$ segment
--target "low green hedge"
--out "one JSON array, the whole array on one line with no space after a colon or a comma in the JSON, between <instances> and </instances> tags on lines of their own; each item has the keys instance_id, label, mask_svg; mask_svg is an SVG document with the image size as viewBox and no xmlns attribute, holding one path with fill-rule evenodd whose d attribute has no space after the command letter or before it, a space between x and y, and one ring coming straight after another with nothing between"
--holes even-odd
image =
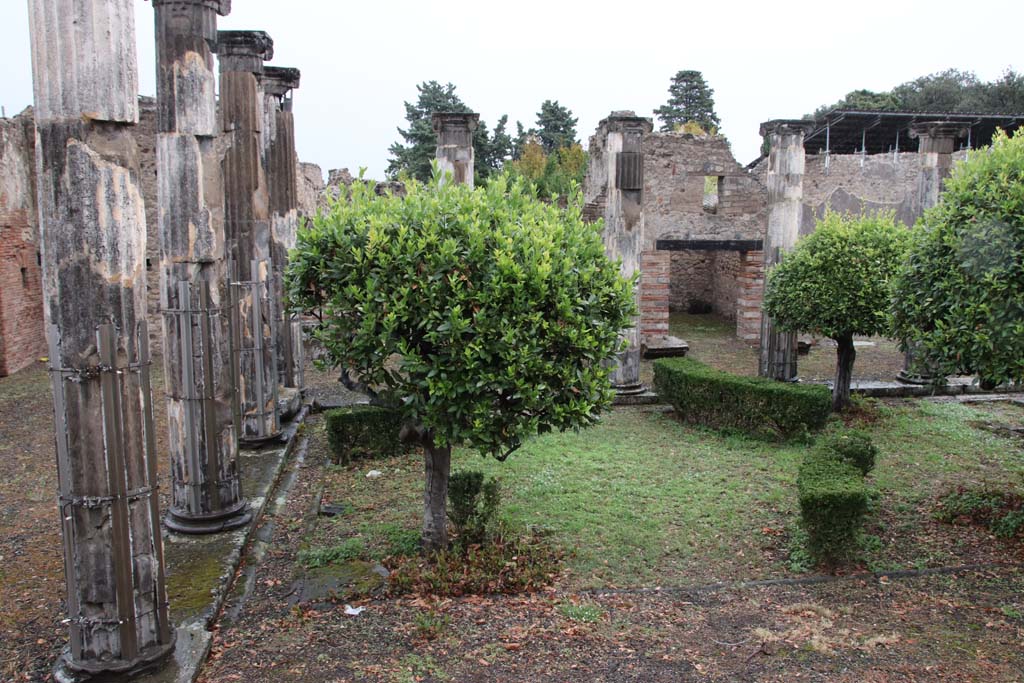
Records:
<instances>
[{"instance_id":1,"label":"low green hedge","mask_svg":"<svg viewBox=\"0 0 1024 683\"><path fill-rule=\"evenodd\" d=\"M797 482L801 515L804 527L808 535L809 550L816 560L833 565L845 559L854 551L868 506L869 492L860 469L827 446L812 449L808 452L799 470Z\"/></svg>"},{"instance_id":2,"label":"low green hedge","mask_svg":"<svg viewBox=\"0 0 1024 683\"><path fill-rule=\"evenodd\" d=\"M857 467L865 477L874 469L877 455L877 447L873 444L869 435L862 430L850 429L844 429L827 437L823 446L842 459Z\"/></svg>"},{"instance_id":3,"label":"low green hedge","mask_svg":"<svg viewBox=\"0 0 1024 683\"><path fill-rule=\"evenodd\" d=\"M733 429L768 438L786 438L802 434L808 430L821 429L831 412L831 393L824 385L807 385L786 383L764 378L739 376L717 370L689 358L657 359L654 363L654 382L657 393L672 404L680 418L689 423L703 425L718 429Z\"/></svg>"},{"instance_id":4,"label":"low green hedge","mask_svg":"<svg viewBox=\"0 0 1024 683\"><path fill-rule=\"evenodd\" d=\"M325 413L325 427L329 444L336 463L349 464L354 457L385 457L399 454L403 449L399 436L402 423L399 411L390 408L368 405L354 405L331 410Z\"/></svg>"}]
</instances>

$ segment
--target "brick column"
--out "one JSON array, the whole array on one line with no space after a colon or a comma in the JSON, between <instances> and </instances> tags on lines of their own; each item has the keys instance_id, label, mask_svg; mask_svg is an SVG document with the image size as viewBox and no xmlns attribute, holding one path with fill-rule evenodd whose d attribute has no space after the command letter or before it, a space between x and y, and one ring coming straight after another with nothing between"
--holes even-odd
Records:
<instances>
[{"instance_id":1,"label":"brick column","mask_svg":"<svg viewBox=\"0 0 1024 683\"><path fill-rule=\"evenodd\" d=\"M771 121L761 125L761 136L769 136L770 147L768 171L768 222L764 247L764 267L766 273L781 260L784 253L792 249L798 239L802 216L802 188L805 160L804 137L814 124L806 121ZM795 381L797 377L797 352L796 333L779 331L767 315L762 315L760 349L759 375L783 381Z\"/></svg>"},{"instance_id":2,"label":"brick column","mask_svg":"<svg viewBox=\"0 0 1024 683\"><path fill-rule=\"evenodd\" d=\"M919 140L920 169L918 178L917 193L922 213L938 204L944 182L950 173L957 139L967 135L967 129L960 124L939 121L916 123L910 125L910 136ZM914 368L914 348L908 347L905 353L904 367L896 377L899 381L911 384L927 384L934 380L928 373L923 374Z\"/></svg>"},{"instance_id":3,"label":"brick column","mask_svg":"<svg viewBox=\"0 0 1024 683\"><path fill-rule=\"evenodd\" d=\"M212 45L216 41L217 16L230 12L229 0L154 0L158 72L157 93L157 146L161 303L173 498L165 523L170 530L185 533L211 533L243 526L252 518L242 494L238 463L238 426L234 423L237 407L233 373L223 202L223 183L217 146L218 124Z\"/></svg>"},{"instance_id":4,"label":"brick column","mask_svg":"<svg viewBox=\"0 0 1024 683\"><path fill-rule=\"evenodd\" d=\"M437 137L436 159L442 173L451 173L454 182L474 187L474 164L473 133L479 124L479 115L474 113L434 113L432 117L433 128Z\"/></svg>"},{"instance_id":5,"label":"brick column","mask_svg":"<svg viewBox=\"0 0 1024 683\"><path fill-rule=\"evenodd\" d=\"M632 112L614 112L600 123L595 138L599 145L603 140L602 157L591 161L604 167L592 175L603 183L605 228L603 235L606 253L611 260L621 262L621 275L630 280L640 271L641 252L644 242L643 195L643 136L651 132L654 126L649 119L638 117ZM646 390L640 379L640 317L621 333L627 342L626 350L617 356L612 374L612 384L620 395L640 394ZM639 282L634 292L637 309L641 310L641 287Z\"/></svg>"},{"instance_id":6,"label":"brick column","mask_svg":"<svg viewBox=\"0 0 1024 683\"><path fill-rule=\"evenodd\" d=\"M129 677L158 663L173 649L173 632L169 624L159 521L155 443L146 314L146 221L139 176L139 154L132 131L139 120L134 11L132 0L29 0L37 141L37 168L44 298L55 421L60 521L64 547L69 643L55 670L58 681L86 675L124 674Z\"/></svg>"},{"instance_id":7,"label":"brick column","mask_svg":"<svg viewBox=\"0 0 1024 683\"><path fill-rule=\"evenodd\" d=\"M740 253L740 273L738 277L739 295L737 299L736 322L736 334L739 339L754 344L759 344L761 336L762 313L764 286L764 263L762 251L745 251Z\"/></svg>"},{"instance_id":8,"label":"brick column","mask_svg":"<svg viewBox=\"0 0 1024 683\"><path fill-rule=\"evenodd\" d=\"M234 338L233 345L237 360L234 364L240 404L240 440L246 443L259 443L278 437L281 431L277 405L277 310L271 285L272 275L270 201L263 160L264 95L261 84L265 61L273 57L273 40L263 31L219 31L218 52L220 71L220 106L223 132L228 148L223 161L223 174L225 185L225 223L231 287Z\"/></svg>"},{"instance_id":9,"label":"brick column","mask_svg":"<svg viewBox=\"0 0 1024 683\"><path fill-rule=\"evenodd\" d=\"M667 251L646 251L641 254L641 285L640 325L641 339L644 344L650 337L667 335L669 328L669 298L671 253Z\"/></svg>"},{"instance_id":10,"label":"brick column","mask_svg":"<svg viewBox=\"0 0 1024 683\"><path fill-rule=\"evenodd\" d=\"M301 323L296 314L287 310L284 286L284 274L289 250L295 247L298 224L298 189L297 176L298 162L295 147L295 129L291 93L300 84L300 73L298 69L265 66L262 82L264 91L264 155L268 181L271 211L271 253L273 264L274 299L279 302L277 324L278 382L286 388L302 389L304 360Z\"/></svg>"}]
</instances>

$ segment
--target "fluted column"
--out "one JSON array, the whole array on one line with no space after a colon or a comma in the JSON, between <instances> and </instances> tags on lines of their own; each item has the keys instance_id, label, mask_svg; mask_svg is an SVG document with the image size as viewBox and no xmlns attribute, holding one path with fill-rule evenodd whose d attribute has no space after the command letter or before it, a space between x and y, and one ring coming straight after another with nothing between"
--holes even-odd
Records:
<instances>
[{"instance_id":1,"label":"fluted column","mask_svg":"<svg viewBox=\"0 0 1024 683\"><path fill-rule=\"evenodd\" d=\"M217 141L216 91L212 49L217 37L217 16L230 12L230 0L154 0L157 56L157 169L159 213L161 306L163 315L164 357L173 502L165 521L168 528L182 533L210 533L242 526L252 518L242 494L238 464L238 437L235 415L237 408L232 369L230 314L225 247L223 187Z\"/></svg>"},{"instance_id":2,"label":"fluted column","mask_svg":"<svg viewBox=\"0 0 1024 683\"><path fill-rule=\"evenodd\" d=\"M814 123L805 121L771 121L761 125L761 136L768 136L770 145L767 184L768 188L768 222L764 246L764 267L766 276L774 265L779 263L785 253L793 248L798 240L803 210L802 193L805 162L804 138ZM796 333L778 330L769 316L765 312L762 316L760 347L759 375L783 381L794 381L797 377L797 346Z\"/></svg>"},{"instance_id":3,"label":"fluted column","mask_svg":"<svg viewBox=\"0 0 1024 683\"><path fill-rule=\"evenodd\" d=\"M445 174L451 174L453 181L458 184L463 184L474 187L474 161L473 134L479 124L479 115L474 113L458 113L446 112L432 114L432 125L438 140L435 154L440 170Z\"/></svg>"},{"instance_id":4,"label":"fluted column","mask_svg":"<svg viewBox=\"0 0 1024 683\"><path fill-rule=\"evenodd\" d=\"M303 373L304 361L301 323L295 313L288 310L284 288L284 275L289 250L295 247L298 224L298 193L297 174L298 162L295 147L295 128L291 92L299 87L301 72L297 69L265 66L262 80L264 92L264 152L271 207L271 254L273 261L273 290L275 300L281 304L277 306L278 381L286 388L303 389Z\"/></svg>"},{"instance_id":5,"label":"fluted column","mask_svg":"<svg viewBox=\"0 0 1024 683\"><path fill-rule=\"evenodd\" d=\"M218 36L218 54L220 69L220 105L223 133L227 147L223 162L225 190L225 224L232 297L236 381L240 403L240 440L256 444L276 437L281 433L277 404L277 318L272 286L271 226L268 189L263 161L264 94L261 84L265 61L273 57L273 40L263 31L219 31Z\"/></svg>"},{"instance_id":6,"label":"fluted column","mask_svg":"<svg viewBox=\"0 0 1024 683\"><path fill-rule=\"evenodd\" d=\"M65 559L69 646L56 667L59 680L83 674L131 674L157 665L174 647L168 618L157 492L157 474L146 324L146 222L139 180L139 152L132 132L139 118L134 12L132 0L29 0L37 140L37 164L44 299L55 422L60 517Z\"/></svg>"}]
</instances>

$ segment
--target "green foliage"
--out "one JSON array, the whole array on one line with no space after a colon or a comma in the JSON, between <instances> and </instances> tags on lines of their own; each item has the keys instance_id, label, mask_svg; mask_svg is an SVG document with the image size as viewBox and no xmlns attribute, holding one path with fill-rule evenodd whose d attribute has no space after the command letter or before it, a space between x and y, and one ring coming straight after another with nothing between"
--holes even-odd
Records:
<instances>
[{"instance_id":1,"label":"green foliage","mask_svg":"<svg viewBox=\"0 0 1024 683\"><path fill-rule=\"evenodd\" d=\"M425 640L435 640L450 626L451 622L450 616L431 609L417 613L414 618L414 625L418 636Z\"/></svg>"},{"instance_id":2,"label":"green foliage","mask_svg":"<svg viewBox=\"0 0 1024 683\"><path fill-rule=\"evenodd\" d=\"M738 430L757 436L771 438L802 436L808 429L819 429L825 424L831 409L828 389L824 386L781 383L763 378L738 376L717 370L687 358L658 359L654 364L654 381L657 392L672 404L680 418L688 423L729 430Z\"/></svg>"},{"instance_id":3,"label":"green foliage","mask_svg":"<svg viewBox=\"0 0 1024 683\"><path fill-rule=\"evenodd\" d=\"M868 506L869 495L861 471L854 465L839 457L828 448L816 447L808 452L800 468L797 481L802 524L807 534L808 549L816 560L832 565L848 558L857 546L857 541Z\"/></svg>"},{"instance_id":4,"label":"green foliage","mask_svg":"<svg viewBox=\"0 0 1024 683\"><path fill-rule=\"evenodd\" d=\"M619 333L633 314L632 285L605 256L600 226L583 223L578 202L563 210L536 200L525 184L500 177L474 189L453 183L409 184L407 197L376 197L371 186L355 183L346 198L301 230L287 270L291 301L306 310L320 310L321 322L313 334L325 347L329 364L351 370L368 385L385 387L399 405L404 422L425 428L438 447L463 443L503 459L530 435L551 430L577 429L592 424L612 400L608 368L602 363L619 349Z\"/></svg>"},{"instance_id":5,"label":"green foliage","mask_svg":"<svg viewBox=\"0 0 1024 683\"><path fill-rule=\"evenodd\" d=\"M845 429L826 437L824 447L839 458L857 467L866 477L875 467L878 450L867 433L861 430Z\"/></svg>"},{"instance_id":6,"label":"green foliage","mask_svg":"<svg viewBox=\"0 0 1024 683\"><path fill-rule=\"evenodd\" d=\"M499 481L495 478L485 479L484 474L477 470L464 470L451 473L448 492L449 502L448 513L458 535L458 542L463 549L486 542L491 534L500 502L501 490Z\"/></svg>"},{"instance_id":7,"label":"green foliage","mask_svg":"<svg viewBox=\"0 0 1024 683\"><path fill-rule=\"evenodd\" d=\"M509 164L509 173L512 178L522 177L532 184L538 197L545 200L553 198L568 198L574 195L577 187L581 186L587 170L588 154L577 144L560 148L549 154L545 153L543 147L536 142L528 141L524 145L521 157Z\"/></svg>"},{"instance_id":8,"label":"green foliage","mask_svg":"<svg viewBox=\"0 0 1024 683\"><path fill-rule=\"evenodd\" d=\"M681 70L673 76L669 89L670 96L668 102L654 111L662 122L661 131L665 132L675 130L677 126L682 126L690 122L696 123L704 131L718 130L721 122L714 110L714 90L707 85L701 72L692 70Z\"/></svg>"},{"instance_id":9,"label":"green foliage","mask_svg":"<svg viewBox=\"0 0 1024 683\"><path fill-rule=\"evenodd\" d=\"M335 546L314 548L300 551L297 559L299 564L308 569L323 567L332 564L350 561L356 559L362 555L365 549L364 543L361 538L355 537L347 539Z\"/></svg>"},{"instance_id":10,"label":"green foliage","mask_svg":"<svg viewBox=\"0 0 1024 683\"><path fill-rule=\"evenodd\" d=\"M578 144L576 126L578 119L572 116L571 110L561 105L557 101L545 100L542 104L537 116L537 133L546 154L550 154L562 148Z\"/></svg>"},{"instance_id":11,"label":"green foliage","mask_svg":"<svg viewBox=\"0 0 1024 683\"><path fill-rule=\"evenodd\" d=\"M891 111L984 113L991 114L1024 112L1024 74L1019 74L1012 69L1007 69L1000 78L990 82L981 82L973 72L950 69L899 84L892 91L876 92L861 89L853 91L834 104L820 107L814 112L813 117L819 117L834 109L849 109L867 111Z\"/></svg>"},{"instance_id":12,"label":"green foliage","mask_svg":"<svg viewBox=\"0 0 1024 683\"><path fill-rule=\"evenodd\" d=\"M403 172L422 182L428 181L432 174L432 163L435 157L437 141L432 122L432 114L440 112L472 112L455 92L455 86L450 83L442 85L436 81L428 81L416 86L419 94L416 104L405 102L407 129L397 129L405 144L396 141L388 150L392 156L386 172L389 178L395 178ZM481 120L473 134L474 159L475 175L481 180L501 170L512 149L512 140L506 131L508 117L503 115L495 129L493 135L489 134L486 122Z\"/></svg>"},{"instance_id":13,"label":"green foliage","mask_svg":"<svg viewBox=\"0 0 1024 683\"><path fill-rule=\"evenodd\" d=\"M998 132L990 149L973 151L966 160L954 166L937 206L927 211L914 230L909 259L898 275L895 287L894 323L899 337L914 342L916 362L935 376L976 373L984 383L993 385L1009 381L1024 381L1024 136L1020 132L1012 138Z\"/></svg>"},{"instance_id":14,"label":"green foliage","mask_svg":"<svg viewBox=\"0 0 1024 683\"><path fill-rule=\"evenodd\" d=\"M851 335L876 335L888 330L891 283L906 253L908 231L896 223L891 213L853 217L829 211L818 223L813 233L801 239L794 248L768 275L764 300L765 311L781 329L796 332L810 332L836 339Z\"/></svg>"},{"instance_id":15,"label":"green foliage","mask_svg":"<svg viewBox=\"0 0 1024 683\"><path fill-rule=\"evenodd\" d=\"M987 527L996 535L1002 538L1013 538L1024 532L1024 498L1013 491L984 488L959 487L941 498L935 517L941 522L952 523L964 520Z\"/></svg>"},{"instance_id":16,"label":"green foliage","mask_svg":"<svg viewBox=\"0 0 1024 683\"><path fill-rule=\"evenodd\" d=\"M324 423L334 462L348 465L355 456L373 457L390 457L402 451L399 435L402 424L401 412L397 409L368 405L354 405L326 411Z\"/></svg>"}]
</instances>

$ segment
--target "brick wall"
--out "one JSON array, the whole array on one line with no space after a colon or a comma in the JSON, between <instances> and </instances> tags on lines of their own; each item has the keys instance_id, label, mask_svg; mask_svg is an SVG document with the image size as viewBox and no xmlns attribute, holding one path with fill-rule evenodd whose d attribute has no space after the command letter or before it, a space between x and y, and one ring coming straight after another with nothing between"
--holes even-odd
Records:
<instances>
[{"instance_id":1,"label":"brick wall","mask_svg":"<svg viewBox=\"0 0 1024 683\"><path fill-rule=\"evenodd\" d=\"M147 321L149 330L151 354L158 356L162 354L162 318L160 310L160 280L159 267L160 259L159 226L158 221L159 209L157 193L156 138L156 102L154 97L139 97L139 121L135 129L135 138L139 153L140 165L140 185L145 205L147 232Z\"/></svg>"},{"instance_id":2,"label":"brick wall","mask_svg":"<svg viewBox=\"0 0 1024 683\"><path fill-rule=\"evenodd\" d=\"M0 376L5 376L31 364L46 353L43 319L41 276L38 255L38 225L35 190L34 125L30 109L16 117L0 119Z\"/></svg>"},{"instance_id":3,"label":"brick wall","mask_svg":"<svg viewBox=\"0 0 1024 683\"><path fill-rule=\"evenodd\" d=\"M741 252L738 259L739 273L737 280L736 316L737 324L737 336L741 339L754 344L759 343L762 314L762 308L764 285L764 273L763 252L759 251Z\"/></svg>"},{"instance_id":4,"label":"brick wall","mask_svg":"<svg viewBox=\"0 0 1024 683\"><path fill-rule=\"evenodd\" d=\"M670 260L668 252L651 250L641 253L641 309L640 330L642 339L655 335L664 335L668 333L669 313Z\"/></svg>"}]
</instances>

